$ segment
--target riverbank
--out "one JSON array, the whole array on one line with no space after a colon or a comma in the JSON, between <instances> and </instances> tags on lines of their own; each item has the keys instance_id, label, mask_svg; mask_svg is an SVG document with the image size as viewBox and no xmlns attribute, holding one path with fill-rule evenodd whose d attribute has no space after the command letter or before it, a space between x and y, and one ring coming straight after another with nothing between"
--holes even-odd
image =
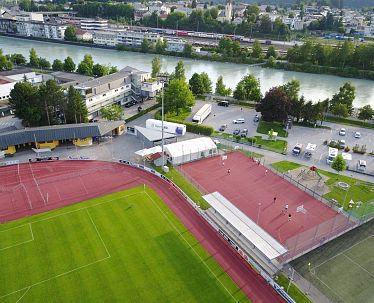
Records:
<instances>
[{"instance_id":1,"label":"riverbank","mask_svg":"<svg viewBox=\"0 0 374 303\"><path fill-rule=\"evenodd\" d=\"M374 107L374 89L373 82L369 80L353 79L349 79L336 76L303 73L299 72L285 71L280 69L264 68L260 66L243 64L237 64L225 62L217 62L185 57L184 61L186 76L187 80L195 73L200 73L204 72L208 73L214 87L214 85L219 77L223 76L224 84L229 88L234 89L239 81L246 75L251 74L260 80L261 89L261 93L264 94L273 87L282 85L297 78L301 85L300 90L300 94L315 102L329 98L333 96L345 82L350 81L356 88L356 98L354 102L354 107L361 107L368 104ZM155 55L138 52L117 51L113 48L108 47L104 48L99 48L88 45L77 43L52 43L47 40L24 39L2 36L0 39L0 46L4 54L20 53L28 59L30 49L33 48L37 51L37 56L44 58L51 62L57 59L64 60L68 55L77 64L82 60L85 54L91 54L95 62L104 65L116 66L120 69L126 66L131 66L143 71L150 71L152 61ZM162 71L170 73L174 72L177 63L182 57L160 55L162 66Z\"/></svg>"},{"instance_id":2,"label":"riverbank","mask_svg":"<svg viewBox=\"0 0 374 303\"><path fill-rule=\"evenodd\" d=\"M348 78L352 78L370 80L374 81L374 71L365 70L361 70L351 67L347 67L343 69L334 67L326 66L314 65L307 63L302 64L300 63L292 63L285 61L278 61L271 65L267 64L266 66L271 68L285 70L289 71L309 73L318 74L333 75Z\"/></svg>"}]
</instances>

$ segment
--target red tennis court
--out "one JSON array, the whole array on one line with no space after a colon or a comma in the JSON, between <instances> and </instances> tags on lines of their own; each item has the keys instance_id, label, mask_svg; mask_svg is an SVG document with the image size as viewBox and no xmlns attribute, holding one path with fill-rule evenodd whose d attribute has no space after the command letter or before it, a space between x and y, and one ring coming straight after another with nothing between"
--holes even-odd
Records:
<instances>
[{"instance_id":1,"label":"red tennis court","mask_svg":"<svg viewBox=\"0 0 374 303\"><path fill-rule=\"evenodd\" d=\"M273 237L293 252L287 257L292 257L301 253L304 249L313 247L329 238L329 236L337 235L353 225L350 220L305 192L238 151L229 154L227 159L223 161L220 156L205 159L182 165L179 170L207 193L218 191ZM296 211L302 204L306 213Z\"/></svg>"},{"instance_id":2,"label":"red tennis court","mask_svg":"<svg viewBox=\"0 0 374 303\"><path fill-rule=\"evenodd\" d=\"M0 221L4 222L58 208L101 195L145 184L158 193L162 199L187 228L230 276L233 280L254 303L279 303L284 301L268 283L244 261L236 252L189 204L178 190L169 183L152 174L136 168L117 163L97 161L57 161L51 162L15 165L0 168Z\"/></svg>"}]
</instances>

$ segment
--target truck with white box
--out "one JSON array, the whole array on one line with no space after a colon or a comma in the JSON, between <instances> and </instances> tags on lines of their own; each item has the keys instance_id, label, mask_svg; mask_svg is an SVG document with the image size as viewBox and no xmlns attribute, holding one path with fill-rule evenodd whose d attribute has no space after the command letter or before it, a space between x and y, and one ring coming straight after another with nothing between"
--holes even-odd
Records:
<instances>
[{"instance_id":1,"label":"truck with white box","mask_svg":"<svg viewBox=\"0 0 374 303\"><path fill-rule=\"evenodd\" d=\"M193 116L192 121L193 122L200 124L208 117L212 110L212 105L210 104L206 104L201 108L200 108L198 112Z\"/></svg>"},{"instance_id":2,"label":"truck with white box","mask_svg":"<svg viewBox=\"0 0 374 303\"><path fill-rule=\"evenodd\" d=\"M182 124L164 121L163 124L164 132L177 135L177 136L181 136L185 135L186 131L186 125ZM146 128L155 130L162 131L162 122L161 120L151 119L147 119L146 122Z\"/></svg>"}]
</instances>

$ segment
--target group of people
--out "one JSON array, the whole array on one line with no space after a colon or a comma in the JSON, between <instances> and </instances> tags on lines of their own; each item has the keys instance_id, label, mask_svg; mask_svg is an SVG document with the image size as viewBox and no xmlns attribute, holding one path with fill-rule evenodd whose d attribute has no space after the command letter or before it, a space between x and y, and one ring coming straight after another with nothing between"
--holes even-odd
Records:
<instances>
[{"instance_id":1,"label":"group of people","mask_svg":"<svg viewBox=\"0 0 374 303\"><path fill-rule=\"evenodd\" d=\"M285 204L284 208L283 208L281 213L284 215L286 215L288 213L288 221L291 221L291 217L292 217L291 213L289 213L288 212L289 205L287 204ZM274 197L273 201L274 205L276 203L276 199L278 198Z\"/></svg>"}]
</instances>

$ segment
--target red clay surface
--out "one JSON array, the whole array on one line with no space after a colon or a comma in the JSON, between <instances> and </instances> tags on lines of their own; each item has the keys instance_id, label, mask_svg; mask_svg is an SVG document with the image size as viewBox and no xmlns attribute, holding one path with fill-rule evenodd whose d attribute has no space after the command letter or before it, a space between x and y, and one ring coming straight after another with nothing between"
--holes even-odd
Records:
<instances>
[{"instance_id":1,"label":"red clay surface","mask_svg":"<svg viewBox=\"0 0 374 303\"><path fill-rule=\"evenodd\" d=\"M284 301L266 281L244 262L239 256L215 230L199 216L197 212L186 202L181 194L170 184L151 174L144 171L117 163L94 161L58 161L56 162L25 164L19 165L19 174L17 173L18 165L0 168L0 220L4 222L72 204L84 200L97 196L145 184L153 188L183 223L231 277L235 282L254 303L275 303Z\"/></svg>"},{"instance_id":2,"label":"red clay surface","mask_svg":"<svg viewBox=\"0 0 374 303\"><path fill-rule=\"evenodd\" d=\"M266 169L238 151L229 154L223 165L222 157L218 156L185 164L180 167L180 171L190 178L208 193L218 191L267 232L274 238L292 250L297 244L301 245L307 241L311 241L310 245L314 245L330 234L332 230L338 233L342 227L346 228L351 224L347 218L306 193L269 170L266 174ZM302 204L308 213L296 212L296 208ZM287 203L289 207L287 213L283 212ZM288 214L291 214L291 221L288 221ZM296 237L302 233L302 238ZM274 204L274 197L277 198ZM230 174L227 173L230 168ZM314 228L319 225L318 229Z\"/></svg>"}]
</instances>

